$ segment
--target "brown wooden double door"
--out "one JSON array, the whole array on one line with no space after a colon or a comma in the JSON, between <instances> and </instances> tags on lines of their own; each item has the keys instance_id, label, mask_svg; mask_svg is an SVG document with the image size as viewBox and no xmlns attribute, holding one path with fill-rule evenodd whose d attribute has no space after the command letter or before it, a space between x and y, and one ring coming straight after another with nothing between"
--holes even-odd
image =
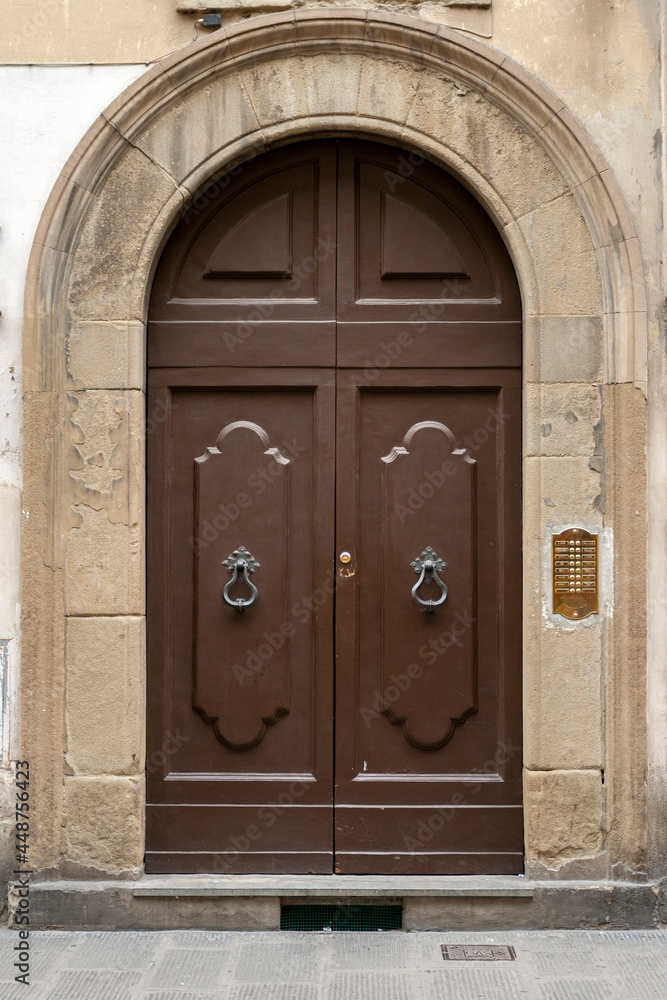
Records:
<instances>
[{"instance_id":1,"label":"brown wooden double door","mask_svg":"<svg viewBox=\"0 0 667 1000\"><path fill-rule=\"evenodd\" d=\"M275 150L219 179L180 222L165 249L155 280L149 316L148 481L148 635L147 870L153 872L513 873L522 871L520 566L521 312L516 278L500 236L480 206L454 178L410 153L370 142L322 140Z\"/></svg>"}]
</instances>

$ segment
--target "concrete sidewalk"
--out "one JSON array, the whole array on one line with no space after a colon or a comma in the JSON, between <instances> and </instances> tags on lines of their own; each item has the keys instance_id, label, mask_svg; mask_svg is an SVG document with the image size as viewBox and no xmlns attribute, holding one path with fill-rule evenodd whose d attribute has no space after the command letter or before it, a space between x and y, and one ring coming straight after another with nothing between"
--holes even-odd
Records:
<instances>
[{"instance_id":1,"label":"concrete sidewalk","mask_svg":"<svg viewBox=\"0 0 667 1000\"><path fill-rule=\"evenodd\" d=\"M88 932L38 931L30 933L30 988L13 982L14 946L20 942L16 931L4 930L0 932L0 1000L29 997L33 1000L441 1000L625 1000L665 1000L667 996L667 931L524 931L483 933L423 932L334 933L165 931L161 932ZM517 955L514 961L443 960L441 945L476 944L510 945Z\"/></svg>"}]
</instances>

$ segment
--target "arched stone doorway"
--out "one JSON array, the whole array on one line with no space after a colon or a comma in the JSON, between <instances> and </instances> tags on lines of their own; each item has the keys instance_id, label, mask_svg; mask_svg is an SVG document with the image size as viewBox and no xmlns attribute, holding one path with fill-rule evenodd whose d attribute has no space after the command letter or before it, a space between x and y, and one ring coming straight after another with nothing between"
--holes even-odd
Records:
<instances>
[{"instance_id":1,"label":"arched stone doorway","mask_svg":"<svg viewBox=\"0 0 667 1000\"><path fill-rule=\"evenodd\" d=\"M143 860L144 735L143 348L148 291L159 254L181 213L206 202L208 183L256 153L303 137L372 135L424 156L454 173L482 203L502 233L518 275L524 307L525 413L528 432L524 448L524 633L526 855L530 871L606 876L614 865L639 871L645 859L646 816L635 806L646 768L644 591L645 565L643 457L644 400L645 324L641 267L632 226L605 163L557 99L493 49L447 30L399 16L310 11L248 21L166 60L125 92L91 130L59 177L36 237L26 294L25 376L25 501L22 700L23 755L33 758L40 829L33 858L36 869L75 873L133 873ZM575 522L606 531L607 570L603 605L615 612L578 627L563 627L549 616L547 537L555 524ZM564 392L577 394L599 441L592 454L587 438L545 439L539 430L560 407ZM163 417L148 412L148 432Z\"/></svg>"}]
</instances>

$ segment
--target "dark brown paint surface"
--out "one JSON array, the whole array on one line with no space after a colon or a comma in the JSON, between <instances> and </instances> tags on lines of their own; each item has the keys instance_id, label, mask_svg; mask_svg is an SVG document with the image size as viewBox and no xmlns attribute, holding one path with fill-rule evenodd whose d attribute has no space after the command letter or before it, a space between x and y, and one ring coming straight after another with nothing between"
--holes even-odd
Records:
<instances>
[{"instance_id":1,"label":"dark brown paint surface","mask_svg":"<svg viewBox=\"0 0 667 1000\"><path fill-rule=\"evenodd\" d=\"M410 154L377 144L334 140L300 144L264 155L218 183L218 194L179 224L165 249L155 280L149 319L149 414L156 414L148 441L148 748L147 871L506 873L522 871L520 550L521 331L519 294L509 257L494 226L474 199L454 179ZM222 589L231 577L222 561L243 544L261 564L252 577L259 599L242 614L222 602ZM410 564L430 545L445 563L446 603L427 614L411 598L417 577Z\"/></svg>"}]
</instances>

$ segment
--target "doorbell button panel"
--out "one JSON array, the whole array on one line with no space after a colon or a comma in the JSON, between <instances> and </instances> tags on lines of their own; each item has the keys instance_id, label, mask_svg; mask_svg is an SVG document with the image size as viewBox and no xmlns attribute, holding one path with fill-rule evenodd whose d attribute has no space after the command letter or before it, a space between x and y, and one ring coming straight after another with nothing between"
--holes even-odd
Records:
<instances>
[{"instance_id":1,"label":"doorbell button panel","mask_svg":"<svg viewBox=\"0 0 667 1000\"><path fill-rule=\"evenodd\" d=\"M552 572L553 612L571 620L581 620L599 611L598 583L598 535L581 528L569 528L552 536Z\"/></svg>"}]
</instances>

